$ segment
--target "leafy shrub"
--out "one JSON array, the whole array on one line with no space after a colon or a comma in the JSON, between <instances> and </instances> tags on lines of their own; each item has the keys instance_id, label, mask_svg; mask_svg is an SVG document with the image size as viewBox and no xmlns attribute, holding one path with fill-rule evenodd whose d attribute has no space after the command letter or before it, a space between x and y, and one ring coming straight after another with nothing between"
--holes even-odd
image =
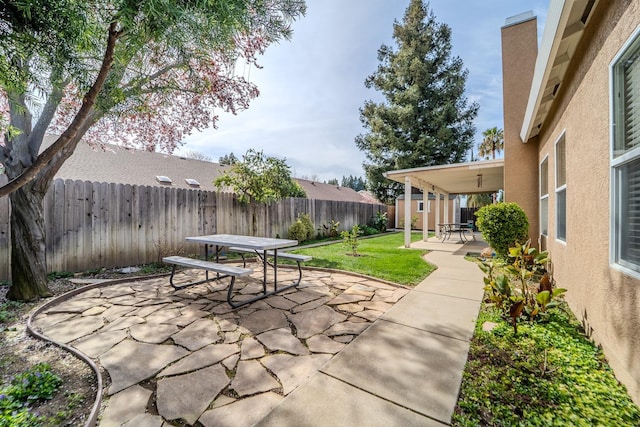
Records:
<instances>
[{"instance_id":1,"label":"leafy shrub","mask_svg":"<svg viewBox=\"0 0 640 427\"><path fill-rule=\"evenodd\" d=\"M554 279L546 268L551 262L547 251L539 252L528 243L524 245L519 245L509 249L509 263L502 260L487 260L478 265L486 275L484 281L485 285L484 289L491 304L502 310L506 318L510 317L514 328L514 333L517 333L517 319L524 315L531 319L546 316L547 310L558 305L561 297L567 289L559 288L554 289Z\"/></svg>"},{"instance_id":2,"label":"leafy shrub","mask_svg":"<svg viewBox=\"0 0 640 427\"><path fill-rule=\"evenodd\" d=\"M301 214L291 226L289 230L289 236L291 239L298 240L298 242L302 242L313 239L315 233L315 229L313 224L308 214Z\"/></svg>"},{"instance_id":3,"label":"leafy shrub","mask_svg":"<svg viewBox=\"0 0 640 427\"><path fill-rule=\"evenodd\" d=\"M410 226L411 230L415 230L417 226L417 223L419 219L418 215L412 215L411 218L410 222ZM404 219L401 219L399 222L399 228L404 228L405 224Z\"/></svg>"},{"instance_id":4,"label":"leafy shrub","mask_svg":"<svg viewBox=\"0 0 640 427\"><path fill-rule=\"evenodd\" d=\"M529 223L525 213L516 203L499 203L481 207L475 214L477 218L476 224L486 242L494 249L497 254L503 258L507 256L509 248L523 243L527 241Z\"/></svg>"},{"instance_id":5,"label":"leafy shrub","mask_svg":"<svg viewBox=\"0 0 640 427\"><path fill-rule=\"evenodd\" d=\"M351 231L343 231L341 234L344 244L350 248L353 256L357 256L357 248L360 242L359 242L358 238L360 234L360 229L358 225L354 225Z\"/></svg>"},{"instance_id":6,"label":"leafy shrub","mask_svg":"<svg viewBox=\"0 0 640 427\"><path fill-rule=\"evenodd\" d=\"M331 238L336 237L339 235L338 230L340 223L339 221L334 221L336 220L331 219L329 224L323 224L323 229L324 227L326 237L330 237Z\"/></svg>"},{"instance_id":7,"label":"leafy shrub","mask_svg":"<svg viewBox=\"0 0 640 427\"><path fill-rule=\"evenodd\" d=\"M383 212L377 211L375 217L372 217L368 225L370 227L375 229L379 232L385 232L387 229L387 214L386 212L382 213Z\"/></svg>"},{"instance_id":8,"label":"leafy shrub","mask_svg":"<svg viewBox=\"0 0 640 427\"><path fill-rule=\"evenodd\" d=\"M381 232L379 230L368 225L359 225L360 235L364 236L368 236L378 234Z\"/></svg>"}]
</instances>

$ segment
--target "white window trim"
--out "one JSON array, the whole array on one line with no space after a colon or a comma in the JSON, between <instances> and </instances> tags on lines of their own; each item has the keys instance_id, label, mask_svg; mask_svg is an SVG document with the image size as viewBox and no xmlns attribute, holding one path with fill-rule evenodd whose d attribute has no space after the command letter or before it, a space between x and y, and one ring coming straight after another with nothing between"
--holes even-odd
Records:
<instances>
[{"instance_id":1,"label":"white window trim","mask_svg":"<svg viewBox=\"0 0 640 427\"><path fill-rule=\"evenodd\" d=\"M547 164L547 192L544 196L541 192L541 181L538 183L540 184L538 189L539 191L539 200L540 202L545 199L547 200L547 234L542 233L542 221L541 202L538 206L539 216L539 224L540 234L548 238L548 223L549 223L548 219L549 215L548 214L549 189L548 174L549 162L548 160L549 156L547 153L539 164L539 179L542 177L541 170L542 165L546 160Z\"/></svg>"},{"instance_id":2,"label":"white window trim","mask_svg":"<svg viewBox=\"0 0 640 427\"><path fill-rule=\"evenodd\" d=\"M610 122L609 142L610 160L610 180L609 203L611 215L610 214L609 235L609 260L610 268L621 272L626 275L640 280L640 272L621 265L616 262L616 246L617 244L615 223L617 210L615 193L616 189L616 183L615 174L618 167L627 162L635 158L640 156L640 146L614 159L615 132L616 133L614 120L615 110L615 89L614 85L615 65L627 51L640 35L640 24L629 37L613 58L609 65L609 89L610 103L609 101L610 112L609 116Z\"/></svg>"},{"instance_id":3,"label":"white window trim","mask_svg":"<svg viewBox=\"0 0 640 427\"><path fill-rule=\"evenodd\" d=\"M555 217L555 228L554 232L555 236L555 241L566 245L567 239L567 230L568 226L567 221L566 196L567 182L567 156L566 129L564 129L554 143L554 177L555 205L554 209ZM564 239L558 238L558 193L564 190L565 192L565 235ZM565 183L558 188L558 167L557 144L564 139L565 149Z\"/></svg>"},{"instance_id":4,"label":"white window trim","mask_svg":"<svg viewBox=\"0 0 640 427\"><path fill-rule=\"evenodd\" d=\"M417 201L417 212L423 212L424 210L424 201ZM421 207L422 204L422 209Z\"/></svg>"}]
</instances>

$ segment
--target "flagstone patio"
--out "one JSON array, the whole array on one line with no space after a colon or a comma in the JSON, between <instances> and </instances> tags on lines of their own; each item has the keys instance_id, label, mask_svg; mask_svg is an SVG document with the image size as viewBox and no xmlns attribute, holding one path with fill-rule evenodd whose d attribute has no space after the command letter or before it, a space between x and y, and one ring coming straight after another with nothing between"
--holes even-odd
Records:
<instances>
[{"instance_id":1,"label":"flagstone patio","mask_svg":"<svg viewBox=\"0 0 640 427\"><path fill-rule=\"evenodd\" d=\"M409 292L407 288L347 273L305 269L302 284L298 287L234 311L226 302L227 281L208 283L177 291L170 286L166 277L140 280L115 284L103 283L50 307L33 319L33 327L49 338L76 348L97 362L106 378L105 407L99 422L99 426L162 426L165 421L177 420L189 424L200 423L204 426L234 426L251 425L260 420L285 397L328 362L349 343ZM237 298L250 297L261 291L259 276L255 275L250 281L238 283ZM278 280L295 279L298 270L280 269ZM204 273L187 269L182 275L185 281L201 279Z\"/></svg>"}]
</instances>

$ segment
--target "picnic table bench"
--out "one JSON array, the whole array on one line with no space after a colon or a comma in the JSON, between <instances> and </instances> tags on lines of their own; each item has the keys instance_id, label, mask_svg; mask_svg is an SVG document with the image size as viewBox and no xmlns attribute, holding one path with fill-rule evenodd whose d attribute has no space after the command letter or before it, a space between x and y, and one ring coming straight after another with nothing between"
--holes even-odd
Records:
<instances>
[{"instance_id":1,"label":"picnic table bench","mask_svg":"<svg viewBox=\"0 0 640 427\"><path fill-rule=\"evenodd\" d=\"M172 270L170 278L170 283L173 288L180 289L198 284L205 283L213 279L209 279L208 274L209 271L216 273L216 280L227 277L231 277L231 281L229 289L229 295L232 291L236 277L246 276L251 274L254 270L214 262L180 256L170 256L161 258L163 262L172 265ZM205 280L179 285L175 285L174 280L176 266L180 266L206 270L206 276Z\"/></svg>"},{"instance_id":2,"label":"picnic table bench","mask_svg":"<svg viewBox=\"0 0 640 427\"><path fill-rule=\"evenodd\" d=\"M261 252L257 250L239 247L229 247L228 250L230 251L239 253L243 261L243 266L246 267L246 261L245 254L248 253L256 255L260 259L271 266L274 266L262 257L266 256L274 257L274 263L276 263L278 259L284 259L296 261L299 274L298 279L295 283L296 287L300 282L302 277L301 262L311 261L312 257L308 255L295 254L284 252L268 250L264 252Z\"/></svg>"}]
</instances>

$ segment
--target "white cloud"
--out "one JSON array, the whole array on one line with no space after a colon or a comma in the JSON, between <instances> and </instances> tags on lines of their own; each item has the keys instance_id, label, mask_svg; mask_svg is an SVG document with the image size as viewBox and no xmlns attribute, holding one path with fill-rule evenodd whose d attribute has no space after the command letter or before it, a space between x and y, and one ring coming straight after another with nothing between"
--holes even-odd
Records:
<instances>
[{"instance_id":1,"label":"white cloud","mask_svg":"<svg viewBox=\"0 0 640 427\"><path fill-rule=\"evenodd\" d=\"M191 150L203 152L215 159L230 152L239 156L251 148L262 150L267 154L286 158L298 176L316 176L322 180L350 175L363 176L362 164L366 156L356 148L354 138L363 131L359 118L359 109L367 99L381 100L380 94L364 88L364 79L378 67L377 50L383 44L392 44L393 20L401 21L409 1L387 0L307 0L308 15L295 23L292 40L270 47L259 61L264 68L243 71L261 90L261 96L254 100L249 109L235 116L221 112L217 130L209 130L188 137L182 151ZM493 126L502 127L502 102L500 29L506 18L533 9L543 23L549 0L507 0L475 1L430 0L430 4L438 21L447 23L453 30L453 54L460 57L469 71L467 94L469 101L476 101L481 105L476 123L478 140L482 131Z\"/></svg>"}]
</instances>

